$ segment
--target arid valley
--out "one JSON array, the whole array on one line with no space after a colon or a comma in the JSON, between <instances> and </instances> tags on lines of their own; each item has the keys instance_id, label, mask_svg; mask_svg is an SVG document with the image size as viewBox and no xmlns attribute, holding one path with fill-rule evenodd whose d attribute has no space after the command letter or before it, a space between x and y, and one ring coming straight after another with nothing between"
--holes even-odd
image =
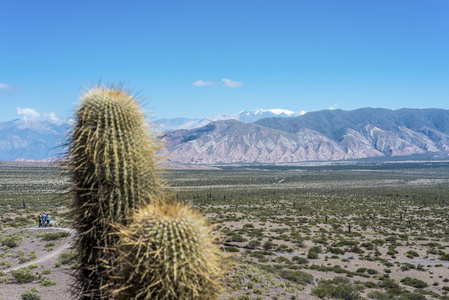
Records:
<instances>
[{"instance_id":1,"label":"arid valley","mask_svg":"<svg viewBox=\"0 0 449 300\"><path fill-rule=\"evenodd\" d=\"M223 282L223 299L448 299L449 285L449 189L449 164L445 162L405 163L338 165L279 166L259 165L235 167L224 166L169 169L164 175L167 191L178 201L189 203L205 215L221 234L222 250L232 254L236 263ZM63 193L68 182L61 168L54 164L42 163L4 163L0 165L1 180L0 205L1 218L0 257L0 299L19 299L25 293L34 293L45 299L69 299L72 275L77 269L76 253L72 248L73 233L69 211L71 199ZM40 212L49 212L58 223L56 228L37 228L37 217Z\"/></svg>"}]
</instances>

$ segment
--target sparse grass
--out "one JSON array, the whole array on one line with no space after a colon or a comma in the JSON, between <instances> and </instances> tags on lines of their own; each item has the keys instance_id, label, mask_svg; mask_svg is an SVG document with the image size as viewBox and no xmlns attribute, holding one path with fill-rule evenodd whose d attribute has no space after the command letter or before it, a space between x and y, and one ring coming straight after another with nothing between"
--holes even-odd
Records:
<instances>
[{"instance_id":1,"label":"sparse grass","mask_svg":"<svg viewBox=\"0 0 449 300\"><path fill-rule=\"evenodd\" d=\"M13 283L18 283L20 284L29 283L38 278L33 274L32 270L33 269L29 267L25 267L10 272L12 276L13 280L12 278Z\"/></svg>"},{"instance_id":2,"label":"sparse grass","mask_svg":"<svg viewBox=\"0 0 449 300\"><path fill-rule=\"evenodd\" d=\"M0 242L1 242L2 245L7 247L10 248L15 248L19 246L22 239L23 238L19 235L10 235L2 238Z\"/></svg>"},{"instance_id":3,"label":"sparse grass","mask_svg":"<svg viewBox=\"0 0 449 300\"><path fill-rule=\"evenodd\" d=\"M447 185L449 178L449 163L437 163L427 165L399 164L383 165L306 167L280 166L251 166L244 168L218 166L219 170L176 170L166 174L166 180L172 184L167 189L180 201L187 202L197 208L216 225L226 243L222 251L237 253L239 265L228 277L225 297L237 299L293 299L305 290L316 289L315 294L330 298L361 297L373 299L423 299L422 297L445 299L449 280L446 276L449 258L449 189ZM0 253L0 269L5 269L21 260L33 259L32 254L20 248L22 239L27 235L36 241L35 247L51 251L69 233L53 232L28 233L12 238L8 230L33 225L38 212L47 211L56 219L70 223L70 214L52 212L67 206L70 201L56 196L56 190L66 183L55 175L60 173L57 168L4 168L0 167L0 182L8 193L0 194L0 223L2 247ZM67 251L60 255L56 266L69 265L76 269L76 252ZM344 281L324 281L330 277L344 276ZM28 210L21 208L22 196L27 201ZM17 239L17 245L10 248L8 239ZM406 278L420 280L429 286ZM0 277L0 282L5 282L6 275ZM15 215L4 215L13 211Z\"/></svg>"},{"instance_id":4,"label":"sparse grass","mask_svg":"<svg viewBox=\"0 0 449 300\"><path fill-rule=\"evenodd\" d=\"M234 247L243 250L247 247L255 251L240 251L244 264L255 264L278 271L293 271L326 273L330 272L347 276L350 285L359 290L352 282L358 278L385 278L417 270L424 279L427 271L438 267L407 263L395 264L396 260L445 258L446 249L449 245L449 235L447 215L449 208L449 191L445 183L449 178L448 163L433 166L401 165L350 167L283 167L257 166L252 169L223 168L219 171L203 170L182 170L169 173L167 180L172 183L170 189L176 191L178 200L188 201L208 215L212 222L219 224L228 236L227 241ZM375 287L371 283L358 285L364 288L379 289L390 295L394 289L385 287ZM442 285L442 278L438 284L426 287L425 291ZM264 255L259 249L269 250L273 255ZM279 178L283 179L282 184L278 184Z\"/></svg>"},{"instance_id":5,"label":"sparse grass","mask_svg":"<svg viewBox=\"0 0 449 300\"><path fill-rule=\"evenodd\" d=\"M8 260L4 259L5 260L1 260L0 263L0 270L5 269L7 269L11 267L12 265Z\"/></svg>"},{"instance_id":6,"label":"sparse grass","mask_svg":"<svg viewBox=\"0 0 449 300\"><path fill-rule=\"evenodd\" d=\"M334 299L357 300L362 300L362 298L357 287L351 284L347 278L337 277L332 280L323 280L319 281L318 286L312 289L312 294L317 297L323 299L330 298Z\"/></svg>"},{"instance_id":7,"label":"sparse grass","mask_svg":"<svg viewBox=\"0 0 449 300\"><path fill-rule=\"evenodd\" d=\"M49 252L53 250L55 245L57 245L53 242L49 242L44 245L44 250L48 251Z\"/></svg>"},{"instance_id":8,"label":"sparse grass","mask_svg":"<svg viewBox=\"0 0 449 300\"><path fill-rule=\"evenodd\" d=\"M62 265L70 264L75 262L76 260L77 255L75 250L68 250L70 251L65 251L61 253L57 262L55 266L58 267Z\"/></svg>"},{"instance_id":9,"label":"sparse grass","mask_svg":"<svg viewBox=\"0 0 449 300\"><path fill-rule=\"evenodd\" d=\"M41 300L41 297L33 292L34 291L26 291L21 294L21 298L19 299L24 300Z\"/></svg>"},{"instance_id":10,"label":"sparse grass","mask_svg":"<svg viewBox=\"0 0 449 300\"><path fill-rule=\"evenodd\" d=\"M42 280L41 281L41 285L44 286L51 286L56 285L56 282L50 281L52 280L44 279Z\"/></svg>"},{"instance_id":11,"label":"sparse grass","mask_svg":"<svg viewBox=\"0 0 449 300\"><path fill-rule=\"evenodd\" d=\"M68 183L67 177L62 176L60 165L40 163L38 164L28 163L5 163L0 166L0 183L2 186L2 191L8 191L0 194L0 215L2 216L12 212L19 215L19 219L11 217L10 220L3 219L3 227L20 228L31 226L37 226L37 215L42 211L52 211L67 207L70 203L70 198L66 197L61 197L60 191L66 187ZM26 208L22 207L25 200ZM26 214L32 214L27 217Z\"/></svg>"},{"instance_id":12,"label":"sparse grass","mask_svg":"<svg viewBox=\"0 0 449 300\"><path fill-rule=\"evenodd\" d=\"M37 236L41 238L42 241L52 241L57 240L70 236L70 233L65 231L60 231L58 232L44 232L37 235Z\"/></svg>"},{"instance_id":13,"label":"sparse grass","mask_svg":"<svg viewBox=\"0 0 449 300\"><path fill-rule=\"evenodd\" d=\"M416 288L420 288L420 289L428 287L428 284L425 282L416 278L406 277L399 281L405 285L410 286Z\"/></svg>"}]
</instances>

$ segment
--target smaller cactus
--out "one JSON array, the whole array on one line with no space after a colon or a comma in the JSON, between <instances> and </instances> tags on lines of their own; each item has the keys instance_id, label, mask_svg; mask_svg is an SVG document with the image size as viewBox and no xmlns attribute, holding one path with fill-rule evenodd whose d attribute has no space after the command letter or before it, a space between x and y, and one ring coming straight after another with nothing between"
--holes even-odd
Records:
<instances>
[{"instance_id":1,"label":"smaller cactus","mask_svg":"<svg viewBox=\"0 0 449 300\"><path fill-rule=\"evenodd\" d=\"M211 234L212 227L206 225L204 219L189 207L178 203L168 203L164 201L159 203L153 203L139 210L134 214L132 223L127 226L116 225L119 238L117 262L118 272L118 288L115 292L119 299L217 299L221 289L219 280L223 275L222 254L214 243L216 236Z\"/></svg>"}]
</instances>

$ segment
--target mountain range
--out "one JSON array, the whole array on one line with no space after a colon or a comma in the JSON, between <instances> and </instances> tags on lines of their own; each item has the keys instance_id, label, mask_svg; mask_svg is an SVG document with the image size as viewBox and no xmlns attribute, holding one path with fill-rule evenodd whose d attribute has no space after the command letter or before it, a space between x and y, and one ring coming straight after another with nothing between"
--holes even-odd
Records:
<instances>
[{"instance_id":1,"label":"mountain range","mask_svg":"<svg viewBox=\"0 0 449 300\"><path fill-rule=\"evenodd\" d=\"M21 160L53 160L61 154L62 150L60 145L67 133L70 126L68 123L57 122L53 122L49 120L42 121L38 120L26 120L19 119L5 122L0 122L0 160L8 161Z\"/></svg>"},{"instance_id":2,"label":"mountain range","mask_svg":"<svg viewBox=\"0 0 449 300\"><path fill-rule=\"evenodd\" d=\"M318 161L341 160L375 157L404 156L416 154L434 153L441 155L449 155L449 111L440 109L406 109L396 110L363 108L354 111L330 110L311 112L300 116L287 118L264 118L252 123L245 123L234 120L217 121L200 128L189 130L179 130L167 132L164 136L167 141L168 156L170 160L176 163L203 164L238 163L292 163L306 161Z\"/></svg>"},{"instance_id":3,"label":"mountain range","mask_svg":"<svg viewBox=\"0 0 449 300\"><path fill-rule=\"evenodd\" d=\"M416 154L433 154L447 157L449 152L449 111L441 109L408 109L392 110L377 108L364 108L351 111L331 110L303 113L297 113L285 110L265 110L243 111L237 114L224 114L198 120L181 118L156 120L162 130L175 129L161 132L167 148L165 155L170 162L185 164L259 163L294 163L306 161L318 161L341 160L378 157L406 156ZM57 144L64 139L70 125L66 123L56 123L49 121L14 120L7 122L0 122L0 160L42 160L57 156L62 150Z\"/></svg>"},{"instance_id":4,"label":"mountain range","mask_svg":"<svg viewBox=\"0 0 449 300\"><path fill-rule=\"evenodd\" d=\"M241 121L245 123L255 122L260 119L265 118L275 117L286 118L298 116L305 114L305 111L298 112L294 112L289 110L279 109L271 109L267 110L261 109L254 109L256 110L246 111L244 110L238 113L234 114L219 114L204 118L200 119L175 118L173 119L159 119L154 122L162 131L166 131L182 129L193 129L202 127L212 122L223 120L228 120L233 119Z\"/></svg>"}]
</instances>

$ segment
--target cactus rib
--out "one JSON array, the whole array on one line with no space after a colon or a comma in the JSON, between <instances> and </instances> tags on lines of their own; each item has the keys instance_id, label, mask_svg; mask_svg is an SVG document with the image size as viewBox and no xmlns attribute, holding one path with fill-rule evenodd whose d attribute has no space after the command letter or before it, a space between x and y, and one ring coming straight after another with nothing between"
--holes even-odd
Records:
<instances>
[{"instance_id":1,"label":"cactus rib","mask_svg":"<svg viewBox=\"0 0 449 300\"><path fill-rule=\"evenodd\" d=\"M217 299L221 288L218 279L222 277L222 257L218 247L214 244L215 236L211 234L212 227L206 225L204 219L189 207L178 203L169 203L162 201L144 207L134 214L134 221L126 227L122 225L117 226L120 239L118 247L118 260L115 265L119 267L118 275L121 279L118 291L120 295L119 299Z\"/></svg>"}]
</instances>

